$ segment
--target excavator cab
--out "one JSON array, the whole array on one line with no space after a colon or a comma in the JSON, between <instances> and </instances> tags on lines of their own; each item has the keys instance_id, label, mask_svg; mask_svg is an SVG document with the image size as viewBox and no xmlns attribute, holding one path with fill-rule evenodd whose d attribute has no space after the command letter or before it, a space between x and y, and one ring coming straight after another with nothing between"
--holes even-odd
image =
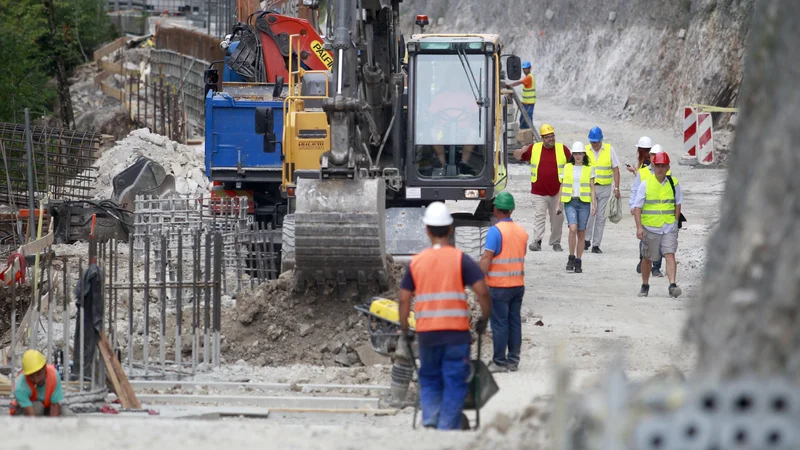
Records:
<instances>
[{"instance_id":1,"label":"excavator cab","mask_svg":"<svg viewBox=\"0 0 800 450\"><path fill-rule=\"evenodd\" d=\"M507 179L507 155L505 145L506 98L501 94L501 46L497 35L431 35L414 35L407 44L408 60L408 89L406 181L405 193L407 199L436 200L478 200L484 203L483 212L473 215L476 222L489 222L491 209L487 206L498 192L505 187ZM518 70L518 57L509 56L506 68Z\"/></svg>"}]
</instances>

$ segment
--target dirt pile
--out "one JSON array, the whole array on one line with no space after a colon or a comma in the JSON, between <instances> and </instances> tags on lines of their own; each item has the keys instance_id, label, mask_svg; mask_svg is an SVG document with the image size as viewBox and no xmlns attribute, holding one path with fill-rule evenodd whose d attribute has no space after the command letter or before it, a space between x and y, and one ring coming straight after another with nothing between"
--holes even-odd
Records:
<instances>
[{"instance_id":1,"label":"dirt pile","mask_svg":"<svg viewBox=\"0 0 800 450\"><path fill-rule=\"evenodd\" d=\"M356 350L360 346L368 343L367 318L355 310L355 306L371 302L371 296L359 296L354 288L342 296L334 296L331 291L319 293L312 289L302 295L294 292L291 272L285 272L279 279L265 283L255 291L243 293L237 300L237 306L223 325L223 331L229 345L224 354L228 361L242 359L256 365L278 365L303 363L330 366L359 366L363 364ZM394 263L390 268L389 278L390 288L377 296L396 299L404 266Z\"/></svg>"},{"instance_id":2,"label":"dirt pile","mask_svg":"<svg viewBox=\"0 0 800 450\"><path fill-rule=\"evenodd\" d=\"M99 175L91 194L96 198L110 198L113 191L111 180L119 173L134 163L138 157L143 156L151 159L163 166L167 173L175 176L176 182L176 190L181 194L188 194L197 195L209 192L210 184L203 170L205 166L203 149L186 146L170 140L163 136L151 133L146 127L132 131L125 139L118 141L114 147L105 151L94 165L98 170Z\"/></svg>"}]
</instances>

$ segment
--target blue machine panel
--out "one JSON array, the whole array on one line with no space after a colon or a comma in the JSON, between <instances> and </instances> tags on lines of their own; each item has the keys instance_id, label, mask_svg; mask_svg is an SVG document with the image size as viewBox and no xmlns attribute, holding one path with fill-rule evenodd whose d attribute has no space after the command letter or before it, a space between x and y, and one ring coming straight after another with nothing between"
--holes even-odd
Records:
<instances>
[{"instance_id":1,"label":"blue machine panel","mask_svg":"<svg viewBox=\"0 0 800 450\"><path fill-rule=\"evenodd\" d=\"M212 179L212 170L222 170L240 169L247 173L247 169L282 168L283 101L266 101L243 99L235 99L225 92L212 94L210 90L206 98L206 127L205 132L206 146L205 157L206 175ZM264 136L256 133L256 108L271 107L273 112L275 137L275 152L265 153Z\"/></svg>"}]
</instances>

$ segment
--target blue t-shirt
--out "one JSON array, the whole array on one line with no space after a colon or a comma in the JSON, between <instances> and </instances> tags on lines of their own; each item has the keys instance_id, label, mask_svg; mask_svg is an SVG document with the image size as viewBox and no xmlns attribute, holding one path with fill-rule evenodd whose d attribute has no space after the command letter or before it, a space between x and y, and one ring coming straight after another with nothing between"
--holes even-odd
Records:
<instances>
[{"instance_id":1,"label":"blue t-shirt","mask_svg":"<svg viewBox=\"0 0 800 450\"><path fill-rule=\"evenodd\" d=\"M495 226L493 226L488 229L485 246L485 250L493 251L494 255L499 255L502 250L502 236L500 230ZM499 219L499 222L510 222L513 220L510 218Z\"/></svg>"},{"instance_id":2,"label":"blue t-shirt","mask_svg":"<svg viewBox=\"0 0 800 450\"><path fill-rule=\"evenodd\" d=\"M469 331L460 331L446 330L444 331L436 331L416 333L419 346L428 347L442 345L454 345L469 344L471 339ZM462 257L462 278L465 286L471 285L485 278L483 273L478 264L468 255L464 254ZM399 288L414 291L415 287L409 266L406 270Z\"/></svg>"},{"instance_id":3,"label":"blue t-shirt","mask_svg":"<svg viewBox=\"0 0 800 450\"><path fill-rule=\"evenodd\" d=\"M20 408L31 407L32 403L30 399L32 395L29 385L24 374L20 374L16 381L14 395L14 396ZM62 390L60 377L56 377L56 387L50 399L51 404L58 404L62 402L64 398ZM46 383L41 386L36 386L37 394L37 401L44 402L46 391Z\"/></svg>"}]
</instances>

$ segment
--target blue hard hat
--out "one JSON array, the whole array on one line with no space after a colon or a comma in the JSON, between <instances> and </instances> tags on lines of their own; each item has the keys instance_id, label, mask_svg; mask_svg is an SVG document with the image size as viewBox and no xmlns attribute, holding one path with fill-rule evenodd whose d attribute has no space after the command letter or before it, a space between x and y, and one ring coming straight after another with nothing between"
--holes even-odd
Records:
<instances>
[{"instance_id":1,"label":"blue hard hat","mask_svg":"<svg viewBox=\"0 0 800 450\"><path fill-rule=\"evenodd\" d=\"M526 61L522 63L522 69L530 69L532 67L530 62L528 61Z\"/></svg>"},{"instance_id":2,"label":"blue hard hat","mask_svg":"<svg viewBox=\"0 0 800 450\"><path fill-rule=\"evenodd\" d=\"M599 127L595 127L590 130L588 137L590 142L598 142L602 140L603 139L603 135L602 131Z\"/></svg>"}]
</instances>

